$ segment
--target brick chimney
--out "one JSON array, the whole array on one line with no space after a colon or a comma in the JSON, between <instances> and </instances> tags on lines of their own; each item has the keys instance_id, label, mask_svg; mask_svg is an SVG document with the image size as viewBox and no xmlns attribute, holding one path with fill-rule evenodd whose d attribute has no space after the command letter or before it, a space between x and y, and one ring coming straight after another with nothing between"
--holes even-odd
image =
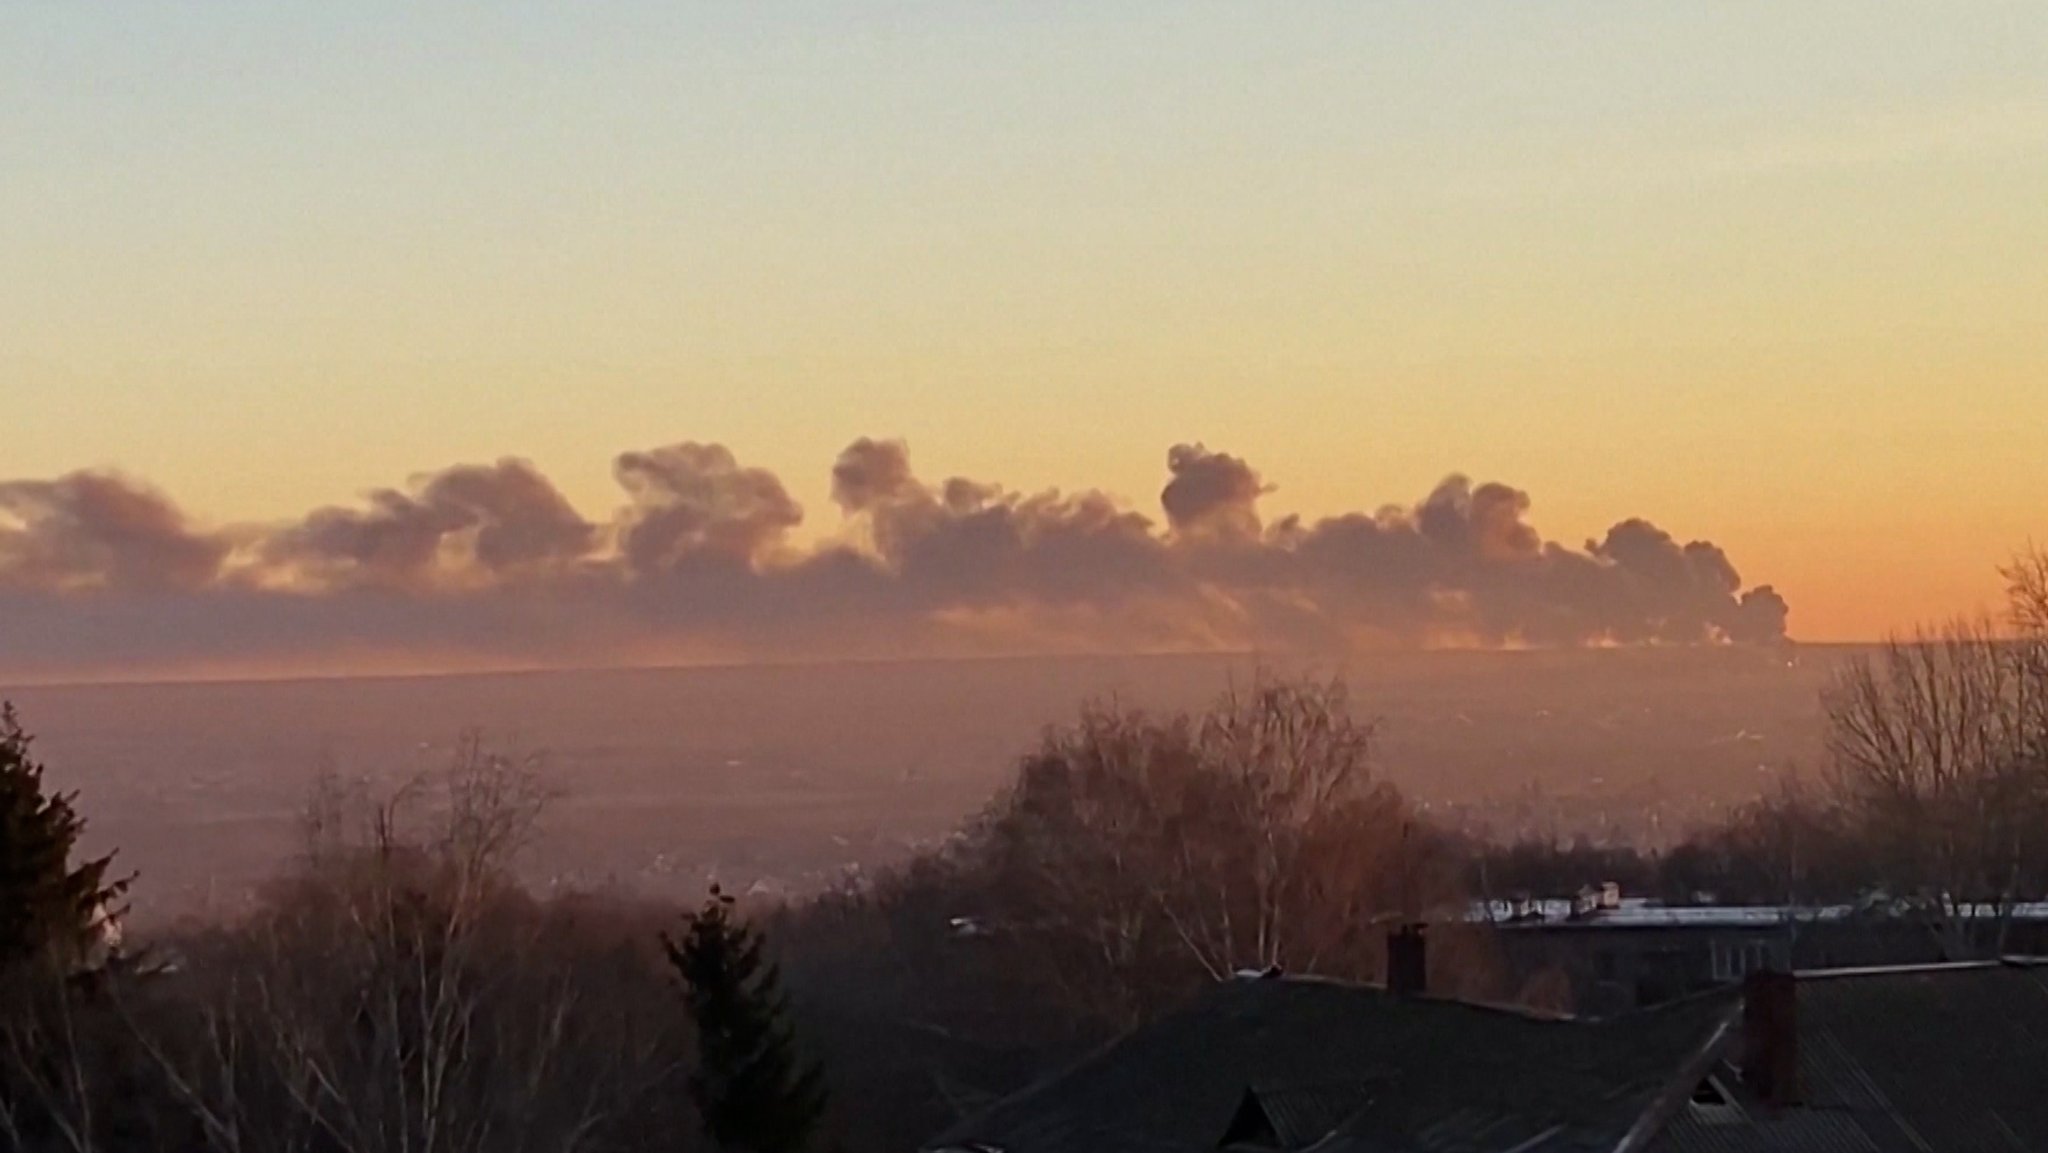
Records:
<instances>
[{"instance_id":1,"label":"brick chimney","mask_svg":"<svg viewBox=\"0 0 2048 1153\"><path fill-rule=\"evenodd\" d=\"M1427 953L1424 923L1403 923L1389 934L1387 944L1387 988L1390 993L1406 996L1417 996L1427 993Z\"/></svg>"},{"instance_id":2,"label":"brick chimney","mask_svg":"<svg viewBox=\"0 0 2048 1153\"><path fill-rule=\"evenodd\" d=\"M1766 970L1751 973L1744 983L1742 1081L1769 1106L1788 1106L1800 1104L1797 996L1797 979L1789 972Z\"/></svg>"}]
</instances>

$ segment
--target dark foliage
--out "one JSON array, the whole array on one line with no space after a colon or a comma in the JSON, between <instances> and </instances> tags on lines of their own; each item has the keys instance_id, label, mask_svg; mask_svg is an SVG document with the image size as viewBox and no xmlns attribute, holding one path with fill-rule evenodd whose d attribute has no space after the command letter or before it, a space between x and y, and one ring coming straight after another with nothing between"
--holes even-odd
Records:
<instances>
[{"instance_id":1,"label":"dark foliage","mask_svg":"<svg viewBox=\"0 0 2048 1153\"><path fill-rule=\"evenodd\" d=\"M74 864L71 859L84 824L72 806L73 795L46 791L43 766L31 756L31 738L22 728L11 704L0 706L0 968L47 958L64 967L84 962L95 939L97 917L112 909L127 887L127 880L107 881L112 855Z\"/></svg>"},{"instance_id":2,"label":"dark foliage","mask_svg":"<svg viewBox=\"0 0 2048 1153\"><path fill-rule=\"evenodd\" d=\"M733 916L733 901L715 887L701 911L687 917L687 928L681 939L663 938L669 961L684 986L685 1005L697 1032L698 1064L688 1083L707 1135L722 1149L764 1153L792 1153L805 1148L823 1116L825 1101L822 1068L800 1057L789 1020L789 1007L780 990L778 968L764 959L762 938Z\"/></svg>"},{"instance_id":3,"label":"dark foliage","mask_svg":"<svg viewBox=\"0 0 2048 1153\"><path fill-rule=\"evenodd\" d=\"M130 980L126 972L111 966L102 933L129 881L106 879L113 856L72 862L84 822L72 805L73 796L46 789L43 766L31 755L31 742L11 705L0 705L0 1140L21 1150L133 1147L153 1138L153 1107L161 1103L146 1090L144 1071L114 1008L114 985Z\"/></svg>"},{"instance_id":4,"label":"dark foliage","mask_svg":"<svg viewBox=\"0 0 2048 1153\"><path fill-rule=\"evenodd\" d=\"M1474 892L1498 900L1570 896L1584 886L1613 882L1634 895L1661 888L1658 859L1631 846L1526 839L1505 845L1479 844L1467 847L1471 862L1470 884Z\"/></svg>"}]
</instances>

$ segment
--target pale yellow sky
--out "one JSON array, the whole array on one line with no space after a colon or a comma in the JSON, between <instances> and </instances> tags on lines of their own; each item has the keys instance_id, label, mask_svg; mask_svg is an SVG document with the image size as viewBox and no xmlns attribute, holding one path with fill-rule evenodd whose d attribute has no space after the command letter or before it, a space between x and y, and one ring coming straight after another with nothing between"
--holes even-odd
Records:
<instances>
[{"instance_id":1,"label":"pale yellow sky","mask_svg":"<svg viewBox=\"0 0 2048 1153\"><path fill-rule=\"evenodd\" d=\"M1198 440L1249 458L1277 487L1267 511L1324 514L1414 500L1452 470L1529 489L1545 534L1573 543L1631 515L1725 546L1746 577L1784 590L1801 639L1850 639L1991 601L2001 557L2048 532L2048 260L2048 9L1992 2L1711 6L1312 5L1276 17L1247 6L873 6L625 6L596 17L421 12L409 6L52 7L9 16L0 60L0 404L8 414L7 478L109 464L151 479L212 520L282 519L451 462L529 456L591 514L614 505L613 454L682 439L716 441L784 477L820 534L837 524L827 493L831 456L856 435L904 436L921 473L1112 491L1153 512L1168 444Z\"/></svg>"}]
</instances>

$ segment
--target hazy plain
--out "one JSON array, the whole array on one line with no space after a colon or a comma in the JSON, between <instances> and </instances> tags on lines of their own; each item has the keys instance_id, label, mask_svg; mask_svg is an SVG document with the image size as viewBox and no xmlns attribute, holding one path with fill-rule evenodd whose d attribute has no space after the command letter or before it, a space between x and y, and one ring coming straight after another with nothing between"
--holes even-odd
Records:
<instances>
[{"instance_id":1,"label":"hazy plain","mask_svg":"<svg viewBox=\"0 0 2048 1153\"><path fill-rule=\"evenodd\" d=\"M59 786L78 791L94 847L119 847L121 864L142 874L133 896L138 920L232 910L303 843L298 819L320 766L388 783L441 766L461 731L475 727L502 751L538 758L559 793L527 866L536 885L614 885L654 895L693 896L710 876L739 887L803 892L854 867L872 869L944 837L990 797L1046 724L1070 719L1084 699L1112 697L1153 709L1194 707L1260 669L1343 675L1358 713L1381 723L1381 772L1445 820L1495 831L1663 840L1761 789L1771 767L1817 762L1821 688L1848 648L1391 653L1313 667L1247 656L1080 658L531 673L450 677L39 687L9 690Z\"/></svg>"}]
</instances>

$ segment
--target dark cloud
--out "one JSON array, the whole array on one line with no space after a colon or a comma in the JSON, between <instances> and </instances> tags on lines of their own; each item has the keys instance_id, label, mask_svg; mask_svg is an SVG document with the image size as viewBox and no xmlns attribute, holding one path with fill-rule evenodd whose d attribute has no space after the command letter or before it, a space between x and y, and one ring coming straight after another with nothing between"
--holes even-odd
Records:
<instances>
[{"instance_id":1,"label":"dark cloud","mask_svg":"<svg viewBox=\"0 0 2048 1153\"><path fill-rule=\"evenodd\" d=\"M1725 630L1730 641L1742 644L1768 644L1782 641L1786 638L1790 609L1788 602L1771 585L1761 585L1742 593Z\"/></svg>"},{"instance_id":2,"label":"dark cloud","mask_svg":"<svg viewBox=\"0 0 2048 1153\"><path fill-rule=\"evenodd\" d=\"M863 439L843 450L833 469L835 499L858 525L865 525L877 556L909 592L937 607L975 605L1021 598L1059 602L1096 599L1112 604L1139 590L1156 588L1166 576L1165 550L1145 517L1123 509L1101 492L1026 494L956 476L932 487L914 477L904 444Z\"/></svg>"},{"instance_id":3,"label":"dark cloud","mask_svg":"<svg viewBox=\"0 0 2048 1153\"><path fill-rule=\"evenodd\" d=\"M505 459L490 467L457 466L434 476L426 486L422 498L429 504L443 504L464 510L472 517L476 532L471 551L476 562L488 569L501 572L571 561L587 555L596 541L596 529L575 510L550 481L525 460Z\"/></svg>"},{"instance_id":4,"label":"dark cloud","mask_svg":"<svg viewBox=\"0 0 2048 1153\"><path fill-rule=\"evenodd\" d=\"M1578 549L1545 539L1531 523L1527 492L1452 475L1418 502L1308 522L1292 515L1267 524L1256 505L1271 488L1246 460L1185 444L1169 451L1163 526L1095 490L1025 492L970 478L919 479L901 441L860 439L839 454L830 477L844 527L811 545L792 540L803 513L778 477L713 444L684 443L619 455L613 468L626 500L606 524L589 522L527 461L456 466L288 524L200 530L165 496L139 483L99 472L0 484L0 673L86 674L196 667L470 666L681 659L1148 648L1765 643L1783 639L1788 607L1769 585L1747 588L1723 549L1629 517Z\"/></svg>"},{"instance_id":5,"label":"dark cloud","mask_svg":"<svg viewBox=\"0 0 2048 1153\"><path fill-rule=\"evenodd\" d=\"M1257 537L1262 525L1256 506L1259 497L1269 490L1257 472L1245 461L1230 454L1210 451L1200 444L1178 444L1169 450L1167 461L1171 478L1161 492L1161 503L1171 527L1177 534L1202 534L1238 538Z\"/></svg>"},{"instance_id":6,"label":"dark cloud","mask_svg":"<svg viewBox=\"0 0 2048 1153\"><path fill-rule=\"evenodd\" d=\"M1510 486L1451 475L1415 506L1330 518L1308 526L1292 518L1277 524L1250 566L1240 560L1218 583L1239 591L1264 624L1260 631L1299 641L1335 635L1393 644L1463 643L1528 645L1754 643L1784 639L1784 603L1768 586L1742 593L1738 574L1721 549L1703 541L1683 545L1644 519L1626 519L1580 551L1546 540L1527 520L1530 496Z\"/></svg>"},{"instance_id":7,"label":"dark cloud","mask_svg":"<svg viewBox=\"0 0 2048 1153\"><path fill-rule=\"evenodd\" d=\"M1467 477L1455 474L1439 484L1416 511L1412 520L1419 531L1442 549L1480 561L1509 562L1535 557L1541 549L1541 537L1523 519L1531 504L1527 493L1503 484L1487 483L1474 487Z\"/></svg>"},{"instance_id":8,"label":"dark cloud","mask_svg":"<svg viewBox=\"0 0 2048 1153\"><path fill-rule=\"evenodd\" d=\"M0 584L50 591L98 590L107 592L201 587L216 577L231 548L225 537L197 530L167 497L149 486L112 473L81 470L49 481L0 482Z\"/></svg>"},{"instance_id":9,"label":"dark cloud","mask_svg":"<svg viewBox=\"0 0 2048 1153\"><path fill-rule=\"evenodd\" d=\"M832 468L833 499L848 513L866 511L879 505L899 503L922 494L923 490L911 473L906 445L900 440L878 440L862 437L842 450Z\"/></svg>"},{"instance_id":10,"label":"dark cloud","mask_svg":"<svg viewBox=\"0 0 2048 1153\"><path fill-rule=\"evenodd\" d=\"M572 562L589 554L597 542L597 528L582 518L547 478L526 461L508 458L491 465L461 465L415 480L409 493L388 489L372 492L367 509L325 508L265 538L260 557L267 565L325 587L410 586L447 581L464 582L495 581Z\"/></svg>"},{"instance_id":11,"label":"dark cloud","mask_svg":"<svg viewBox=\"0 0 2048 1153\"><path fill-rule=\"evenodd\" d=\"M620 454L613 471L633 502L620 525L620 550L627 567L635 573L657 573L700 558L751 565L780 545L787 531L802 522L802 511L775 475L763 469L742 467L728 449L718 445L687 442L653 450Z\"/></svg>"},{"instance_id":12,"label":"dark cloud","mask_svg":"<svg viewBox=\"0 0 2048 1153\"><path fill-rule=\"evenodd\" d=\"M1588 543L1587 552L1611 562L1618 578L1614 595L1623 611L1617 624L1618 640L1702 641L1749 632L1741 607L1739 574L1720 547L1700 540L1681 545L1670 534L1645 521L1632 518L1614 525L1602 540Z\"/></svg>"}]
</instances>

